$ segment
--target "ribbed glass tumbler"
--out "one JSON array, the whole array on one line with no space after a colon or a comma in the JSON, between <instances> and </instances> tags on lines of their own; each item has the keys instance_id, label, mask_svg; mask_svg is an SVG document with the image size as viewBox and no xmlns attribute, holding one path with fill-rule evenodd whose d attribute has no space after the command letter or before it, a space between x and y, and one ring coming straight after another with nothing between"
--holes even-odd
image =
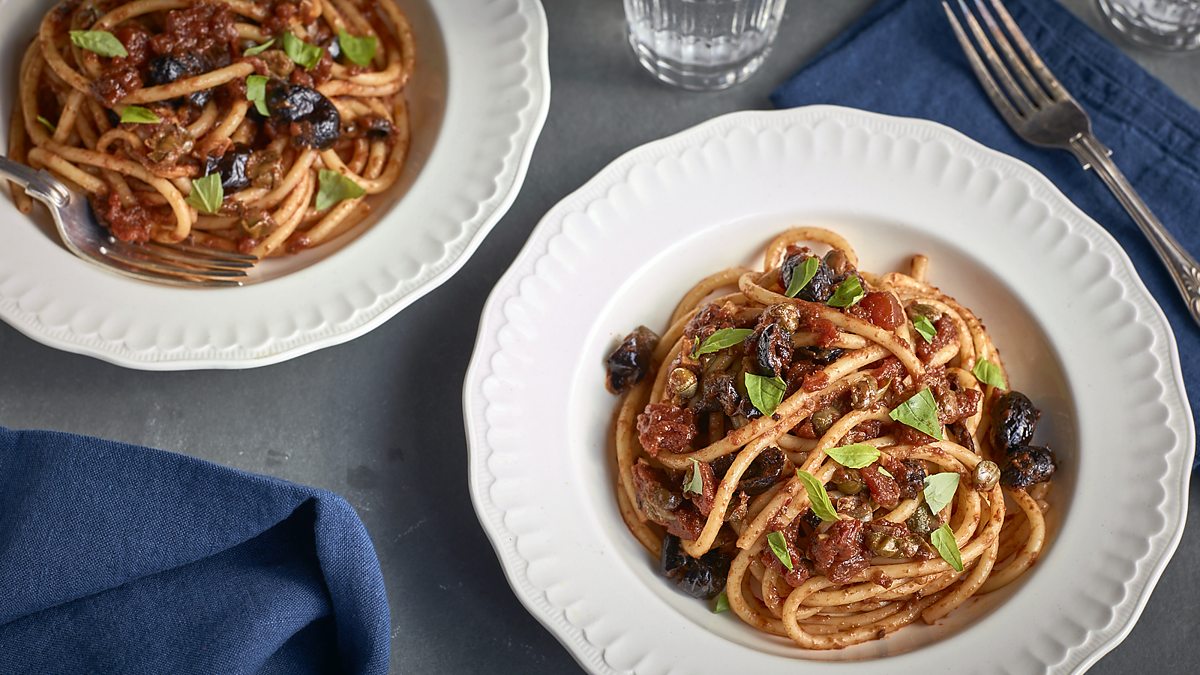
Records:
<instances>
[{"instance_id":1,"label":"ribbed glass tumbler","mask_svg":"<svg viewBox=\"0 0 1200 675\"><path fill-rule=\"evenodd\" d=\"M723 89L748 79L763 62L777 33L787 0L624 0L630 44L639 62L649 71L664 82L692 90L714 90Z\"/></svg>"}]
</instances>

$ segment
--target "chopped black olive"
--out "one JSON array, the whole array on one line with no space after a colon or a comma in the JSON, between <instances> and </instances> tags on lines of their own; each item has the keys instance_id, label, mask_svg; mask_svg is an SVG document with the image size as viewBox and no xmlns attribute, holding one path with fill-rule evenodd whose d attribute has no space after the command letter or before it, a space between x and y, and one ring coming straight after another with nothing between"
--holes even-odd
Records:
<instances>
[{"instance_id":1,"label":"chopped black olive","mask_svg":"<svg viewBox=\"0 0 1200 675\"><path fill-rule=\"evenodd\" d=\"M773 447L765 450L752 462L743 475L738 485L738 489L752 496L763 493L779 480L783 472L786 462L786 455L778 448Z\"/></svg>"},{"instance_id":2,"label":"chopped black olive","mask_svg":"<svg viewBox=\"0 0 1200 675\"><path fill-rule=\"evenodd\" d=\"M836 287L833 274L826 262L820 259L815 275L795 297L806 301L824 303L831 297ZM806 259L814 256L803 254L796 254L786 258L781 267L781 284L786 290L790 283L793 273L799 269Z\"/></svg>"},{"instance_id":3,"label":"chopped black olive","mask_svg":"<svg viewBox=\"0 0 1200 675\"><path fill-rule=\"evenodd\" d=\"M646 326L640 326L624 338L623 342L607 357L607 371L606 386L611 393L618 394L627 391L644 378L649 369L652 353L660 338Z\"/></svg>"},{"instance_id":4,"label":"chopped black olive","mask_svg":"<svg viewBox=\"0 0 1200 675\"><path fill-rule=\"evenodd\" d=\"M1012 488L1025 488L1031 485L1047 481L1051 478L1056 468L1056 461L1052 451L1045 447L1033 446L1019 446L1010 449L1007 460L1002 468L1000 481L1004 486Z\"/></svg>"},{"instance_id":5,"label":"chopped black olive","mask_svg":"<svg viewBox=\"0 0 1200 675\"><path fill-rule=\"evenodd\" d=\"M794 358L811 361L819 365L830 365L838 359L844 354L844 350L839 348L799 347L794 350Z\"/></svg>"},{"instance_id":6,"label":"chopped black olive","mask_svg":"<svg viewBox=\"0 0 1200 675\"><path fill-rule=\"evenodd\" d=\"M286 122L298 124L299 133L293 137L293 143L322 150L329 149L337 139L340 132L340 116L335 106L323 95L314 89L300 85L293 85L276 79L267 84L267 104L273 118Z\"/></svg>"},{"instance_id":7,"label":"chopped black olive","mask_svg":"<svg viewBox=\"0 0 1200 675\"><path fill-rule=\"evenodd\" d=\"M247 174L247 167L251 152L247 146L239 145L219 157L209 156L206 160L205 175L215 172L219 173L224 191L229 192L240 190L250 185L250 180Z\"/></svg>"},{"instance_id":8,"label":"chopped black olive","mask_svg":"<svg viewBox=\"0 0 1200 675\"><path fill-rule=\"evenodd\" d=\"M767 323L757 334L754 339L756 363L761 374L768 376L781 376L790 364L793 351L791 333L785 330L775 323Z\"/></svg>"},{"instance_id":9,"label":"chopped black olive","mask_svg":"<svg viewBox=\"0 0 1200 675\"><path fill-rule=\"evenodd\" d=\"M991 410L992 426L992 441L996 451L1009 452L1013 448L1026 445L1032 440L1041 413L1024 394L1014 390L1001 395L993 405Z\"/></svg>"},{"instance_id":10,"label":"chopped black olive","mask_svg":"<svg viewBox=\"0 0 1200 675\"><path fill-rule=\"evenodd\" d=\"M660 558L660 571L667 577L675 581L680 590L692 597L708 599L714 597L724 589L726 578L732 558L728 553L721 549L712 550L699 559L692 558L683 551L679 538L673 535L667 535L663 540Z\"/></svg>"}]
</instances>

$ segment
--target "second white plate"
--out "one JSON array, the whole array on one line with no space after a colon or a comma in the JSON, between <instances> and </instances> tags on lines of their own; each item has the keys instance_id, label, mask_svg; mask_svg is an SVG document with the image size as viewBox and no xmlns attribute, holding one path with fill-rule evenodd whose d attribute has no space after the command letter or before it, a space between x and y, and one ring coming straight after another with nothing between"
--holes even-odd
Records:
<instances>
[{"instance_id":1,"label":"second white plate","mask_svg":"<svg viewBox=\"0 0 1200 675\"><path fill-rule=\"evenodd\" d=\"M959 672L1074 672L1087 667L1128 633L1182 533L1194 434L1170 327L1114 240L1033 169L933 123L828 106L730 115L630 152L548 213L485 307L464 394L474 505L518 597L591 671L599 673L834 672L885 673L954 669ZM607 429L617 400L603 390L604 358L619 337L641 323L659 329L683 291L715 269L752 262L773 235L800 222L837 229L858 248L864 270L890 272L917 251L931 257L930 280L981 315L1004 355L1012 382L1046 411L1038 438L1056 448L1060 461L1048 524L1051 540L1043 556L1021 582L960 609L938 625L909 627L888 638L836 652L804 652L676 592L621 523L615 498Z\"/></svg>"}]
</instances>

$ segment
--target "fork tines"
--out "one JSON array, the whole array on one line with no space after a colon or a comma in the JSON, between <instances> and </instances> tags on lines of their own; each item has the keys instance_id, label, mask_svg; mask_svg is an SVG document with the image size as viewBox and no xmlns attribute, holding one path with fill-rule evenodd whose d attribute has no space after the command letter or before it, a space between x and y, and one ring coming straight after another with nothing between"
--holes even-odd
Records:
<instances>
[{"instance_id":1,"label":"fork tines","mask_svg":"<svg viewBox=\"0 0 1200 675\"><path fill-rule=\"evenodd\" d=\"M989 97L1009 123L1013 124L1037 110L1055 102L1073 100L1034 50L1000 0L989 0L996 13L994 17L983 0L974 0L974 6L987 28L987 33L964 0L956 1L983 55L979 54L948 2L943 0L942 4L956 36L974 71Z\"/></svg>"}]
</instances>

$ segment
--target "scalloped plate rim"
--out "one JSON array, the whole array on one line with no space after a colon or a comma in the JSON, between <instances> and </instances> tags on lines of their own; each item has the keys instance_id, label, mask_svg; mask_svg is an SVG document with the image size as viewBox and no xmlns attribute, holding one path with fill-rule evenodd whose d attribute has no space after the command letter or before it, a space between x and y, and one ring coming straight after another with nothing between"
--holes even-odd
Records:
<instances>
[{"instance_id":1,"label":"scalloped plate rim","mask_svg":"<svg viewBox=\"0 0 1200 675\"><path fill-rule=\"evenodd\" d=\"M878 122L890 120L964 143L997 163L1008 165L1017 176L1040 184L1085 227L1109 243L1132 280L1128 289L1142 296L1151 310L1151 320L1161 323L1167 360L1162 364L1169 373L1155 377L1164 387L1160 400L1176 394L1179 400L1182 425L1176 445L1163 454L1169 471L1162 481L1167 490L1163 507L1167 521L1162 530L1151 535L1148 553L1134 562L1140 567L1153 553L1153 540L1167 537L1159 556L1145 571L1137 570L1125 587L1140 587L1134 595L1123 598L1111 610L1131 603L1131 613L1122 625L1087 631L1083 644L1095 633L1113 632L1085 654L1076 655L1083 645L1068 647L1064 663L1078 657L1070 672L1081 674L1118 646L1131 633L1182 538L1186 523L1192 464L1196 453L1196 431L1181 368L1177 341L1167 317L1142 280L1126 251L1113 236L1072 202L1045 175L1024 161L993 149L948 126L927 119L887 115L841 106L820 104L780 110L730 112L631 149L614 159L579 187L562 198L539 221L521 250L490 292L482 310L473 353L464 377L463 398L464 424L468 448L468 483L473 507L513 593L530 614L554 636L580 666L592 672L616 672L578 626L566 621L569 634L534 602L546 601L545 594L523 576L530 562L518 554L510 561L501 540L516 537L503 522L503 512L485 491L497 478L486 465L493 452L486 439L484 413L490 401L481 387L493 370L489 360L503 350L496 335L512 321L503 315L503 303L520 295L520 281L537 273L522 271L550 253L542 250L561 231L564 216L588 205L587 195L597 189L608 190L626 179L642 154L658 161L655 150L690 140L694 146L715 136L718 129L735 127L742 122L797 115L855 116ZM1186 460L1171 493L1171 455L1181 448ZM838 662L799 661L807 667L836 666ZM589 647L578 649L571 640L581 640ZM494 523L488 510L501 517ZM1059 664L1045 664L1048 671Z\"/></svg>"}]
</instances>

